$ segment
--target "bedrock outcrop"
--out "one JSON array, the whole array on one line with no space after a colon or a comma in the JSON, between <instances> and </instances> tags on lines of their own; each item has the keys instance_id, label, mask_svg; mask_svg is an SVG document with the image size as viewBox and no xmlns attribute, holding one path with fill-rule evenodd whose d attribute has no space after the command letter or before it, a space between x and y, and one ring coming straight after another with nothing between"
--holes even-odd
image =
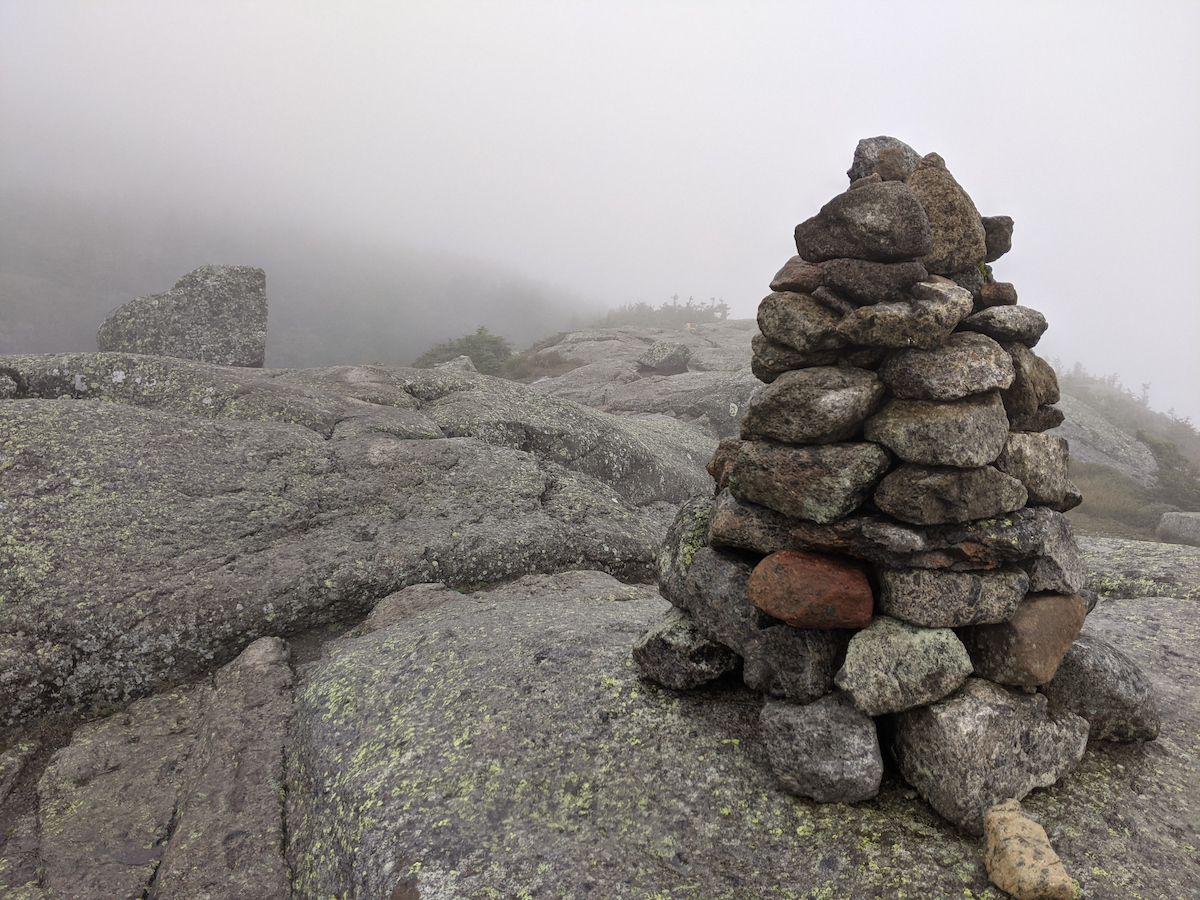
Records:
<instances>
[{"instance_id":1,"label":"bedrock outcrop","mask_svg":"<svg viewBox=\"0 0 1200 900\"><path fill-rule=\"evenodd\" d=\"M3 357L0 364L20 385L17 397L0 403L0 472L4 485L0 543L0 728L33 714L83 703L111 704L211 670L261 635L285 635L365 615L378 599L407 584L441 580L458 587L503 581L525 573L594 567L633 582L653 578L655 550L678 502L707 488L702 466L715 442L666 418L619 418L483 375L369 367L298 370L246 370L132 354L77 354L65 356Z\"/></svg>"}]
</instances>

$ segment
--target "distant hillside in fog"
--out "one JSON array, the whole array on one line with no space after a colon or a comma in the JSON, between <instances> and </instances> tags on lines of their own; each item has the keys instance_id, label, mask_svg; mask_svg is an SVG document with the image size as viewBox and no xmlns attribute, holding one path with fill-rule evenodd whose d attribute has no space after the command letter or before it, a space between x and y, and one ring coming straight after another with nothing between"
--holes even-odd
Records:
<instances>
[{"instance_id":1,"label":"distant hillside in fog","mask_svg":"<svg viewBox=\"0 0 1200 900\"><path fill-rule=\"evenodd\" d=\"M574 327L603 311L571 292L464 255L435 254L404 247L369 247L291 227L197 219L182 211L144 210L124 206L117 201L8 194L0 198L0 354L95 350L95 332L109 311L133 298L167 290L184 274L205 263L254 265L266 270L269 307L267 366L305 366L368 362L408 364L433 344L483 325L521 346L554 331Z\"/></svg>"}]
</instances>

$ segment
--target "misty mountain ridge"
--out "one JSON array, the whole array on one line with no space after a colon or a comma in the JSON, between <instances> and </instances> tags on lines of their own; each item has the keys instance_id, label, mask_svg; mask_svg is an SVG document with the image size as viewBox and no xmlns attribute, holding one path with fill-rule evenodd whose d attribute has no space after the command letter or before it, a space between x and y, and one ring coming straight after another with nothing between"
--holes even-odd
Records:
<instances>
[{"instance_id":1,"label":"misty mountain ridge","mask_svg":"<svg viewBox=\"0 0 1200 900\"><path fill-rule=\"evenodd\" d=\"M603 312L598 303L503 266L467 255L399 246L372 246L292 225L224 221L161 208L141 209L112 197L82 198L10 191L0 197L0 354L94 350L96 329L110 311L134 298L168 290L183 274L205 263L248 263L267 271L271 321L266 364L279 368L374 362L408 364L431 345L482 325L524 346L548 333L578 326Z\"/></svg>"}]
</instances>

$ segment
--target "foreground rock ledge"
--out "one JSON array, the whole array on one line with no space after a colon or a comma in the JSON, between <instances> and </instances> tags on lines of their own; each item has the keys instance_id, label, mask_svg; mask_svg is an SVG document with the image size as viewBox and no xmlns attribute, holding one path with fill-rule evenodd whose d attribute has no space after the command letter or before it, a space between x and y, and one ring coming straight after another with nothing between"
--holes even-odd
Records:
<instances>
[{"instance_id":1,"label":"foreground rock ledge","mask_svg":"<svg viewBox=\"0 0 1200 900\"><path fill-rule=\"evenodd\" d=\"M668 608L652 587L624 585L599 572L528 577L469 597L419 584L385 599L356 633L329 647L326 658L290 669L274 639L263 639L207 683L141 700L116 715L82 727L45 773L31 771L46 805L22 814L0 838L0 895L15 900L105 900L129 892L156 900L252 895L265 900L326 900L329 896L447 898L531 894L698 900L767 897L997 897L983 866L979 840L955 830L887 773L875 798L860 804L817 804L780 791L758 736L759 699L731 677L713 688L682 693L657 689L638 677L629 655L635 640ZM1163 704L1162 736L1154 744L1092 746L1071 776L1023 801L1091 900L1187 896L1200 874L1193 852L1200 800L1194 765L1200 702L1185 649L1200 640L1200 617L1193 603L1167 599L1101 601L1085 628L1111 642L1151 673ZM65 880L38 883L36 871L72 840L76 870L55 870L93 888L70 893ZM114 863L111 852L129 861L109 883L82 880ZM275 800L281 763L286 814ZM253 835L245 833L247 802L255 809ZM178 893L154 892L153 873ZM142 843L113 841L113 835L144 835ZM127 795L105 787L124 782L137 789ZM286 738L279 732L285 712L292 717ZM260 795L241 790L254 784L270 788ZM250 890L221 895L216 886Z\"/></svg>"}]
</instances>

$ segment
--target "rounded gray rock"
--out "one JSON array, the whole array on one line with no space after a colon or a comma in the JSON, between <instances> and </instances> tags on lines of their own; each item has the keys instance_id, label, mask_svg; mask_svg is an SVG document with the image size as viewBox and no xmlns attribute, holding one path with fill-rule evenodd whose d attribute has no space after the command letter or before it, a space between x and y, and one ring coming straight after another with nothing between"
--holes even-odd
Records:
<instances>
[{"instance_id":1,"label":"rounded gray rock","mask_svg":"<svg viewBox=\"0 0 1200 900\"><path fill-rule=\"evenodd\" d=\"M868 627L854 634L849 643L844 664L833 680L836 685L850 694L857 708L871 717L897 712L936 701L956 690L973 671L966 648L951 629L919 627L889 616L876 616Z\"/></svg>"},{"instance_id":2,"label":"rounded gray rock","mask_svg":"<svg viewBox=\"0 0 1200 900\"><path fill-rule=\"evenodd\" d=\"M876 411L885 393L882 383L874 372L854 368L821 366L786 372L752 398L741 426L741 436L744 440L767 439L794 444L830 444L850 439L860 432L864 421Z\"/></svg>"},{"instance_id":3,"label":"rounded gray rock","mask_svg":"<svg viewBox=\"0 0 1200 900\"><path fill-rule=\"evenodd\" d=\"M882 780L883 766L874 722L865 714L856 708L848 695L834 692L811 704L803 706L777 701L765 705L760 716L760 731L772 766L784 790L825 803L852 803L872 798L877 794Z\"/></svg>"},{"instance_id":4,"label":"rounded gray rock","mask_svg":"<svg viewBox=\"0 0 1200 900\"><path fill-rule=\"evenodd\" d=\"M902 398L938 401L956 400L967 396L1010 387L1015 377L1012 357L996 341L982 334L970 333L956 333L950 335L940 347L929 349L897 349L890 353L879 370L880 377L895 396Z\"/></svg>"},{"instance_id":5,"label":"rounded gray rock","mask_svg":"<svg viewBox=\"0 0 1200 900\"><path fill-rule=\"evenodd\" d=\"M863 306L848 312L837 325L837 331L848 343L870 347L933 349L943 344L957 326L973 310L973 302L969 291L948 282L937 283L919 282L911 287L912 300Z\"/></svg>"},{"instance_id":6,"label":"rounded gray rock","mask_svg":"<svg viewBox=\"0 0 1200 900\"><path fill-rule=\"evenodd\" d=\"M870 176L874 171L879 158L880 151L886 149L899 150L906 176L911 174L921 160L920 154L906 143L894 137L881 135L876 137L861 139L856 146L851 167L846 173L851 182Z\"/></svg>"},{"instance_id":7,"label":"rounded gray rock","mask_svg":"<svg viewBox=\"0 0 1200 900\"><path fill-rule=\"evenodd\" d=\"M864 434L867 440L880 442L905 461L926 465L971 468L989 465L1000 454L1009 433L1008 420L999 393L993 393L942 403L928 401L893 399L864 424Z\"/></svg>"},{"instance_id":8,"label":"rounded gray rock","mask_svg":"<svg viewBox=\"0 0 1200 900\"><path fill-rule=\"evenodd\" d=\"M690 614L677 608L672 608L657 625L650 629L632 649L632 657L644 676L665 687L677 690L685 690L697 687L736 669L739 663L737 655L727 647L708 638L694 623Z\"/></svg>"},{"instance_id":9,"label":"rounded gray rock","mask_svg":"<svg viewBox=\"0 0 1200 900\"><path fill-rule=\"evenodd\" d=\"M1089 633L1085 627L1063 659L1053 679L1041 689L1051 701L1071 710L1088 721L1090 726L1089 738L1093 740L1128 741L1156 740L1160 730L1160 719L1151 682L1136 663L1104 639Z\"/></svg>"},{"instance_id":10,"label":"rounded gray rock","mask_svg":"<svg viewBox=\"0 0 1200 900\"><path fill-rule=\"evenodd\" d=\"M1068 484L1067 472L1069 460L1069 444L1063 437L1041 433L1013 433L1008 437L1004 449L996 461L996 468L1020 481L1028 493L1028 505L1045 505L1056 508L1062 504L1067 496Z\"/></svg>"},{"instance_id":11,"label":"rounded gray rock","mask_svg":"<svg viewBox=\"0 0 1200 900\"><path fill-rule=\"evenodd\" d=\"M764 337L803 353L814 353L841 349L848 341L836 332L840 317L807 294L776 292L763 299L758 307L757 322L761 333Z\"/></svg>"},{"instance_id":12,"label":"rounded gray rock","mask_svg":"<svg viewBox=\"0 0 1200 900\"><path fill-rule=\"evenodd\" d=\"M928 218L917 197L905 183L896 181L867 184L838 195L823 207L818 214L797 226L795 232L797 251L803 259L813 262L846 257L884 262L898 262L924 256L932 247Z\"/></svg>"},{"instance_id":13,"label":"rounded gray rock","mask_svg":"<svg viewBox=\"0 0 1200 900\"><path fill-rule=\"evenodd\" d=\"M979 678L971 678L954 694L931 705L898 713L892 747L902 776L943 816L973 834L983 834L983 813L997 803L1010 798L1021 799L1032 789L1051 785L1080 762L1086 748L1088 729L1087 721L1064 708L1048 709L1045 695L1017 693Z\"/></svg>"},{"instance_id":14,"label":"rounded gray rock","mask_svg":"<svg viewBox=\"0 0 1200 900\"><path fill-rule=\"evenodd\" d=\"M1006 305L987 308L964 319L960 324L961 329L985 334L1001 343L1018 342L1030 348L1036 345L1042 335L1048 329L1048 324L1043 314L1026 306L1016 305L1011 306Z\"/></svg>"}]
</instances>

